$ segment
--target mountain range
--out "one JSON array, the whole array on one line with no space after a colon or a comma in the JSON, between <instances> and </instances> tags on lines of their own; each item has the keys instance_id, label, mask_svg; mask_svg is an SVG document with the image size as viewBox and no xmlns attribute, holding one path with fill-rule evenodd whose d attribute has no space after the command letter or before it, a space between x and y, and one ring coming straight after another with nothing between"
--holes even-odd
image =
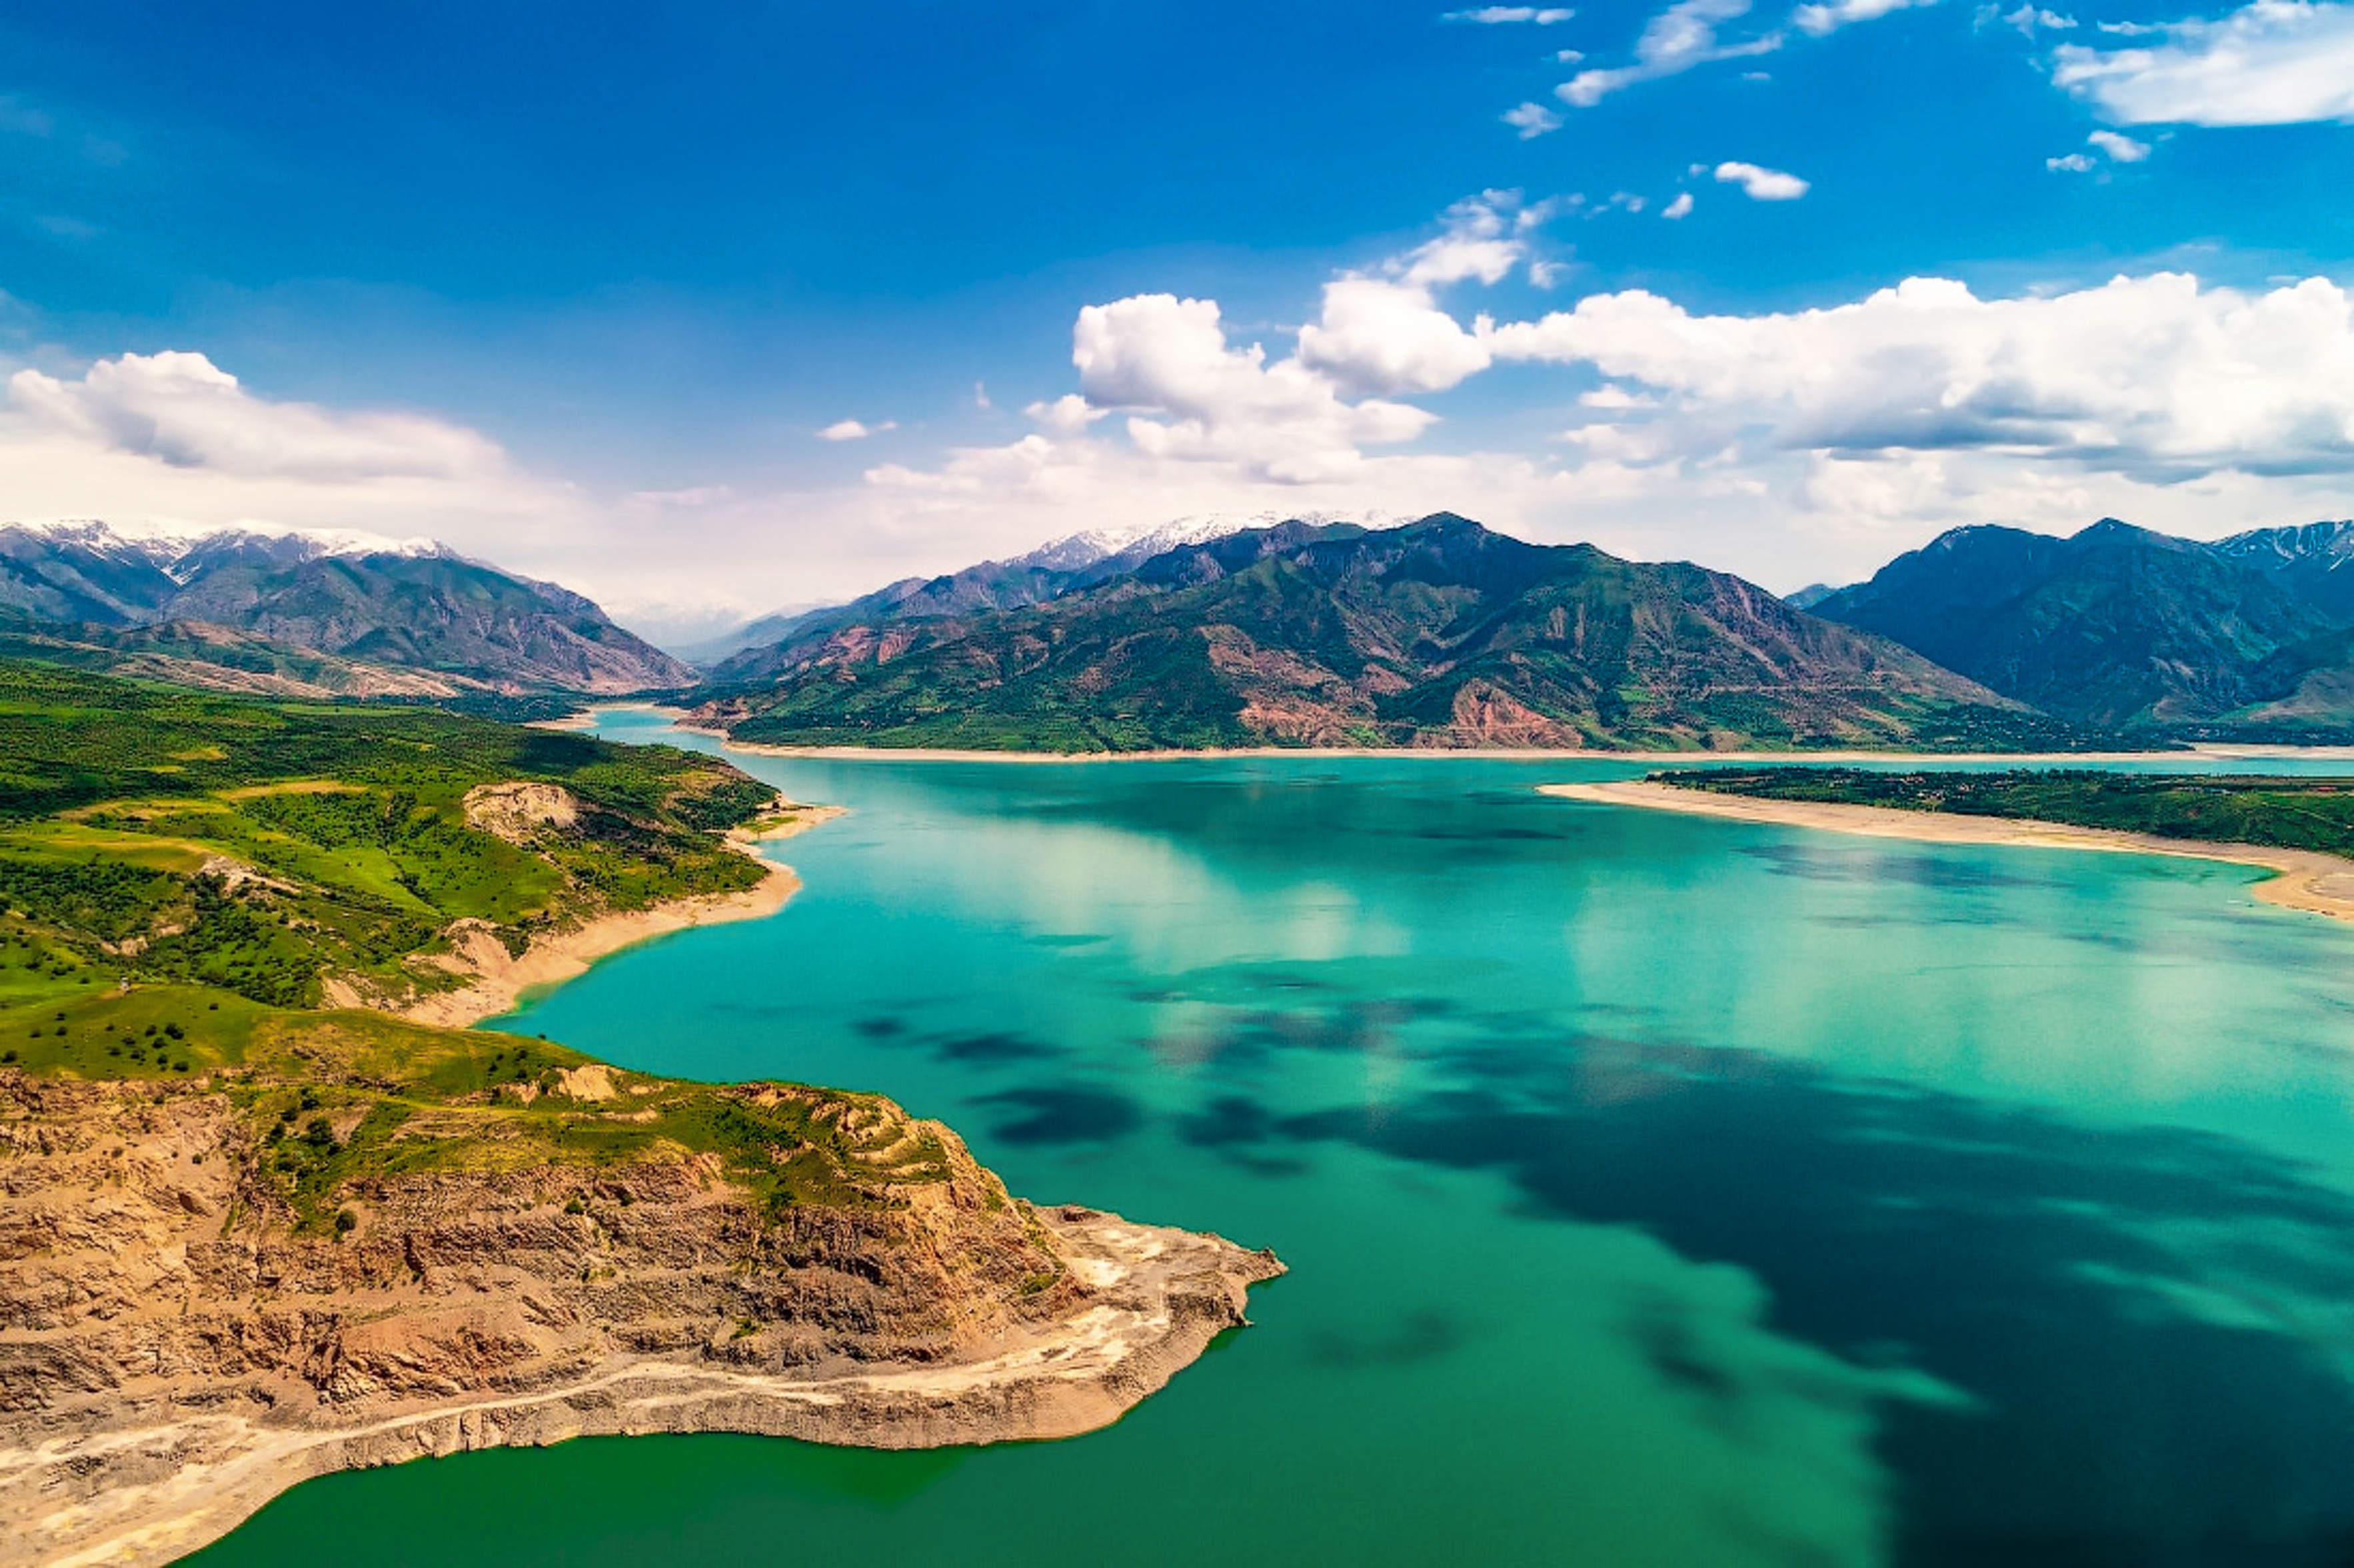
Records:
<instances>
[{"instance_id":1,"label":"mountain range","mask_svg":"<svg viewBox=\"0 0 2354 1568\"><path fill-rule=\"evenodd\" d=\"M0 632L82 650L97 662L150 663L180 678L285 694L450 696L542 692L604 695L683 686L695 678L692 667L623 630L589 600L558 586L514 576L429 543L235 529L185 535L127 535L98 521L59 524L0 526Z\"/></svg>"},{"instance_id":2,"label":"mountain range","mask_svg":"<svg viewBox=\"0 0 2354 1568\"><path fill-rule=\"evenodd\" d=\"M1993 524L1957 528L1845 588L1817 584L1787 598L1688 563L1633 563L1587 546L1532 546L1445 513L1396 527L1328 519L1190 518L1150 530L1077 534L1013 558L893 583L847 603L761 618L707 648L703 669L631 635L582 596L416 541L238 529L147 536L94 523L0 525L0 653L265 694L555 708L591 697L657 694L741 739L775 743L1100 750L1246 745L2040 747L2354 737L2354 521L2263 529L2202 544L2105 519L2064 539Z\"/></svg>"},{"instance_id":3,"label":"mountain range","mask_svg":"<svg viewBox=\"0 0 2354 1568\"><path fill-rule=\"evenodd\" d=\"M696 717L748 741L1071 749L1252 745L1715 747L2015 742L2052 727L2028 710L1885 639L1813 618L1743 579L1690 566L1626 562L1589 546L1532 546L1445 513L1394 529L1293 522L1184 543L1140 561L1111 556L1080 568L1080 580L1051 593L1036 567L935 579L921 590L806 619L779 643L737 654L709 673Z\"/></svg>"},{"instance_id":4,"label":"mountain range","mask_svg":"<svg viewBox=\"0 0 2354 1568\"><path fill-rule=\"evenodd\" d=\"M2065 539L1989 524L1956 529L1889 564L1868 581L1813 599L1810 613L1897 641L1953 671L2064 721L2120 732L2290 738L2354 729L2354 522L2329 522L2244 533L2212 544L2179 539L2106 518Z\"/></svg>"}]
</instances>

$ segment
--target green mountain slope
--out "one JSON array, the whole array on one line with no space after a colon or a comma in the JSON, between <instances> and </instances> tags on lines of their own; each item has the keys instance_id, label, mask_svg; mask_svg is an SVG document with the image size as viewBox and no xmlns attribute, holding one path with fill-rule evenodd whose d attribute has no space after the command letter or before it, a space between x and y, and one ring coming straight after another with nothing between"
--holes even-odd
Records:
<instances>
[{"instance_id":1,"label":"green mountain slope","mask_svg":"<svg viewBox=\"0 0 2354 1568\"><path fill-rule=\"evenodd\" d=\"M1123 574L1040 605L1009 610L833 624L722 664L704 690L699 716L744 739L773 742L1075 750L1247 745L1733 747L1840 744L2010 744L2052 735L2014 705L1892 643L1809 617L1744 580L1690 566L1628 563L1589 546L1535 546L1445 514L1394 530L1289 524L1173 549Z\"/></svg>"},{"instance_id":2,"label":"green mountain slope","mask_svg":"<svg viewBox=\"0 0 2354 1568\"><path fill-rule=\"evenodd\" d=\"M2001 694L2069 721L2119 729L2204 726L2286 694L2284 673L2265 673L2266 660L2334 630L2339 621L2296 570L2268 569L2221 548L2143 530L2111 519L2063 539L1988 525L1956 529L1890 564L1868 582L1838 591L1814 605L1813 614L1890 638Z\"/></svg>"},{"instance_id":3,"label":"green mountain slope","mask_svg":"<svg viewBox=\"0 0 2354 1568\"><path fill-rule=\"evenodd\" d=\"M548 692L609 695L682 686L694 680L693 669L615 625L594 603L560 587L523 578L444 550L228 531L190 540L134 539L93 523L48 527L0 526L0 615L41 633L101 648L120 641L123 633L158 633L179 645L165 654L176 667L131 662L124 668L240 689L297 690L248 679L261 662L284 664L295 682L357 694L434 694L476 690L509 694Z\"/></svg>"}]
</instances>

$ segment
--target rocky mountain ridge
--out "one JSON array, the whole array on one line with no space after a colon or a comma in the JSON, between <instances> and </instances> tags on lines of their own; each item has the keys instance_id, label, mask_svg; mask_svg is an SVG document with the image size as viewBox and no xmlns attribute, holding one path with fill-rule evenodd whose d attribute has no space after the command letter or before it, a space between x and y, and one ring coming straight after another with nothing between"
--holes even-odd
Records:
<instances>
[{"instance_id":1,"label":"rocky mountain ridge","mask_svg":"<svg viewBox=\"0 0 2354 1568\"><path fill-rule=\"evenodd\" d=\"M501 571L429 541L231 529L197 534L136 535L88 520L66 524L0 524L0 613L45 635L74 637L87 628L105 637L164 629L191 647L182 654L187 679L255 690L249 676L210 679L205 633L184 629L217 627L292 657L317 656L370 671L410 672L411 680L354 674L345 685L401 687L419 675L454 693L472 689L513 694L538 691L611 695L683 685L694 679L692 668L616 626L593 602L566 588Z\"/></svg>"},{"instance_id":2,"label":"rocky mountain ridge","mask_svg":"<svg viewBox=\"0 0 2354 1568\"><path fill-rule=\"evenodd\" d=\"M1445 513L1396 529L1296 521L1186 544L1036 604L913 616L887 614L815 620L779 645L737 655L707 677L697 721L761 743L925 745L1081 749L1252 745L1649 747L1906 742L1925 733L2011 734L2024 715L2016 706L1895 645L1813 619L1744 580L1691 566L1628 563L1588 546L1535 546Z\"/></svg>"},{"instance_id":3,"label":"rocky mountain ridge","mask_svg":"<svg viewBox=\"0 0 2354 1568\"><path fill-rule=\"evenodd\" d=\"M2354 671L2344 633L2354 622L2354 573L2338 570L2354 553L2354 523L2250 531L2210 545L2105 519L2066 538L1988 524L1955 529L1891 563L1867 582L1837 590L1812 603L1813 614L1886 636L2006 695L2065 720L2122 733L2168 731L2263 734L2267 729L2329 728L2354 726Z\"/></svg>"}]
</instances>

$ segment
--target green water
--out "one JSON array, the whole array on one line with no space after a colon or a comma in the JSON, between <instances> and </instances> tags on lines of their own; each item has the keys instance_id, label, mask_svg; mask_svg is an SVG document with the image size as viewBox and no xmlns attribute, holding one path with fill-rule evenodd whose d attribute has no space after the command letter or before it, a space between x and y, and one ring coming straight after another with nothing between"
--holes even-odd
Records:
<instances>
[{"instance_id":1,"label":"green water","mask_svg":"<svg viewBox=\"0 0 2354 1568\"><path fill-rule=\"evenodd\" d=\"M1891 843L1580 805L1535 796L1536 782L1634 772L1610 764L1286 758L1073 767L748 760L796 798L848 804L852 816L780 847L808 885L776 919L690 933L619 957L508 1021L634 1067L716 1079L772 1075L881 1091L956 1126L1016 1191L1272 1245L1295 1272L1253 1293L1254 1320L1112 1430L1061 1444L895 1456L732 1437L591 1440L333 1477L292 1491L206 1555L210 1563L379 1563L1288 1561L1380 1563L2343 1563L2354 1534L2354 927L2254 905L2251 872L2181 860ZM653 720L616 713L607 733L644 739Z\"/></svg>"}]
</instances>

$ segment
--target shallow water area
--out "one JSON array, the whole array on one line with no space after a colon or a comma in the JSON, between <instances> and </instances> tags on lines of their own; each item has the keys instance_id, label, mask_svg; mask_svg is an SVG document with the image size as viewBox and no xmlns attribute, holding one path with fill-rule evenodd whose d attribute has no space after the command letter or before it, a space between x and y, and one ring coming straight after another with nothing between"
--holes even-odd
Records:
<instances>
[{"instance_id":1,"label":"shallow water area","mask_svg":"<svg viewBox=\"0 0 2354 1568\"><path fill-rule=\"evenodd\" d=\"M504 1021L633 1067L707 1078L780 1076L879 1091L955 1127L1015 1191L1273 1246L1295 1272L1252 1295L1254 1320L1113 1429L1067 1443L919 1454L865 1454L749 1438L603 1439L343 1475L299 1488L203 1557L207 1563L369 1562L598 1563L887 1556L974 1565L1095 1559L1699 1563L2343 1562L2354 1527L2354 927L2256 905L2253 872L2201 861L1858 840L1545 799L1537 783L1640 774L1641 762L1295 757L1067 767L739 757L796 799L847 805L851 815L776 848L806 885L779 917L690 932L620 956ZM624 710L602 715L608 736L716 747ZM2246 771L2346 770L2344 760L2199 760Z\"/></svg>"}]
</instances>

